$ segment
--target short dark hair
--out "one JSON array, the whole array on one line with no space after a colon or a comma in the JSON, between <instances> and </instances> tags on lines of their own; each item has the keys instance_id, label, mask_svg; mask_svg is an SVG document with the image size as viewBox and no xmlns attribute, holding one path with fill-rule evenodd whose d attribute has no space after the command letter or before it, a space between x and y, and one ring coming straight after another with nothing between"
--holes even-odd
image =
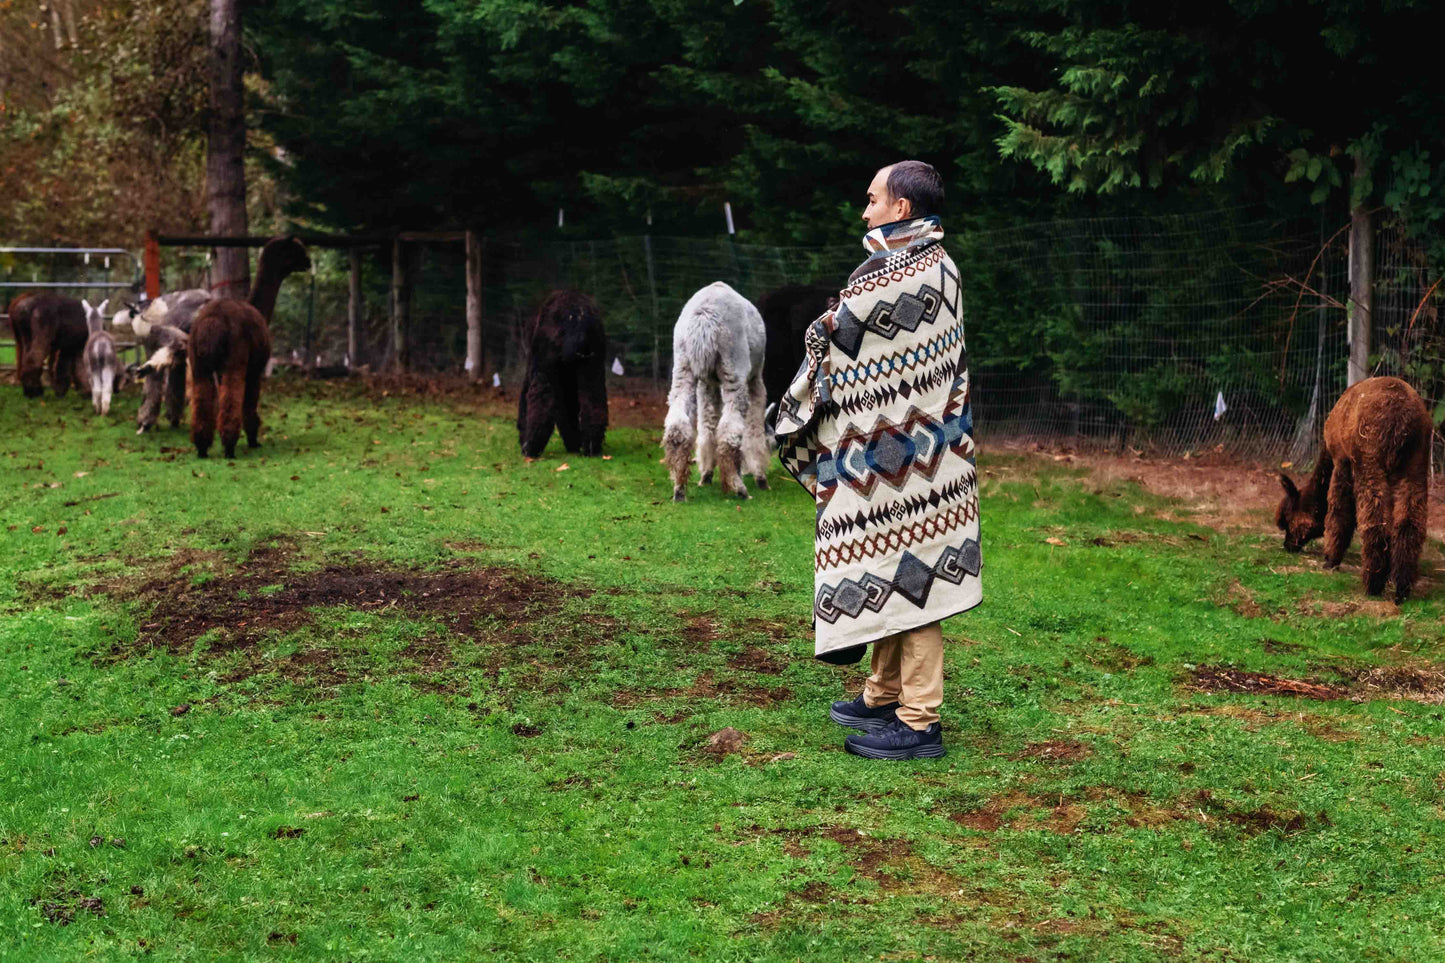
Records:
<instances>
[{"instance_id":1,"label":"short dark hair","mask_svg":"<svg viewBox=\"0 0 1445 963\"><path fill-rule=\"evenodd\" d=\"M944 189L941 177L932 165L916 160L905 160L892 165L887 180L887 189L894 199L907 198L911 204L911 217L917 218L938 214L941 209L944 198Z\"/></svg>"}]
</instances>

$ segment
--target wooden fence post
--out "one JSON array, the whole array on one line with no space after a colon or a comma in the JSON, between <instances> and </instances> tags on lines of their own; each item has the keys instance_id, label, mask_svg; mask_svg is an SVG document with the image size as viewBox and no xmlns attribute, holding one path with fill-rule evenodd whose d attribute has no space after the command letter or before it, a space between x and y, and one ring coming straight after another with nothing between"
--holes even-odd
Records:
<instances>
[{"instance_id":1,"label":"wooden fence post","mask_svg":"<svg viewBox=\"0 0 1445 963\"><path fill-rule=\"evenodd\" d=\"M1363 155L1356 155L1351 194L1351 225L1349 235L1349 295L1347 308L1349 356L1347 371L1347 385L1352 385L1370 376L1369 363L1373 306L1374 250L1373 224L1368 195L1363 189L1368 173Z\"/></svg>"},{"instance_id":2,"label":"wooden fence post","mask_svg":"<svg viewBox=\"0 0 1445 963\"><path fill-rule=\"evenodd\" d=\"M467 328L465 369L469 383L476 383L482 378L482 317L483 261L479 239L474 230L467 230L465 234L466 290L466 318Z\"/></svg>"},{"instance_id":3,"label":"wooden fence post","mask_svg":"<svg viewBox=\"0 0 1445 963\"><path fill-rule=\"evenodd\" d=\"M145 276L145 287L147 299L154 299L160 295L160 261L159 244L154 233L147 231L143 257Z\"/></svg>"},{"instance_id":4,"label":"wooden fence post","mask_svg":"<svg viewBox=\"0 0 1445 963\"><path fill-rule=\"evenodd\" d=\"M396 236L393 240L392 253L392 279L390 316L392 351L390 368L394 371L403 371L407 369L409 361L409 353L406 341L406 332L408 307L407 276L404 247L401 238Z\"/></svg>"},{"instance_id":5,"label":"wooden fence post","mask_svg":"<svg viewBox=\"0 0 1445 963\"><path fill-rule=\"evenodd\" d=\"M349 281L347 348L349 366L360 366L363 362L362 354L363 350L360 328L363 311L361 284L361 271L362 265L360 249L352 246L349 253L350 266Z\"/></svg>"}]
</instances>

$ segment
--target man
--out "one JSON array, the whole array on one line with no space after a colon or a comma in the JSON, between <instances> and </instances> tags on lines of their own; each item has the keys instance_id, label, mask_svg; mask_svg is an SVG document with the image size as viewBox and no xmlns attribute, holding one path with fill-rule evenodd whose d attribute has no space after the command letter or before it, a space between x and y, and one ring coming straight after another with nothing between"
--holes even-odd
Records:
<instances>
[{"instance_id":1,"label":"man","mask_svg":"<svg viewBox=\"0 0 1445 963\"><path fill-rule=\"evenodd\" d=\"M876 760L943 756L944 750L938 710L942 702L942 620L981 602L978 502L959 275L941 244L942 181L934 167L919 161L904 161L879 170L868 189L864 245L870 256L851 274L837 308L815 320L805 336L806 360L779 406L777 432L783 464L815 498L815 656L838 665L856 662L872 642L871 674L857 700L833 703L830 718L864 733L846 738L847 751Z\"/></svg>"}]
</instances>

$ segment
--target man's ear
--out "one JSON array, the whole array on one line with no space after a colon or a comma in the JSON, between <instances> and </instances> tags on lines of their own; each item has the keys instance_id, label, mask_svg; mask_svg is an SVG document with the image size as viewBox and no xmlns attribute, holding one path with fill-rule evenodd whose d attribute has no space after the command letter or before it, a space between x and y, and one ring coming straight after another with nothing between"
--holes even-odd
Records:
<instances>
[{"instance_id":1,"label":"man's ear","mask_svg":"<svg viewBox=\"0 0 1445 963\"><path fill-rule=\"evenodd\" d=\"M899 220L910 220L913 216L912 201L907 198L898 198L899 208Z\"/></svg>"}]
</instances>

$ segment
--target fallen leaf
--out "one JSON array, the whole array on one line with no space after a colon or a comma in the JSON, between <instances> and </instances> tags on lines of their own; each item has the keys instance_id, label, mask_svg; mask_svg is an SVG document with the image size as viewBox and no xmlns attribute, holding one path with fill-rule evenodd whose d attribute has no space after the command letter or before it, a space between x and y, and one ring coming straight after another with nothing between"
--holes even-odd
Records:
<instances>
[{"instance_id":1,"label":"fallen leaf","mask_svg":"<svg viewBox=\"0 0 1445 963\"><path fill-rule=\"evenodd\" d=\"M87 471L78 471L74 473L74 477L79 478L85 477L91 473Z\"/></svg>"},{"instance_id":2,"label":"fallen leaf","mask_svg":"<svg viewBox=\"0 0 1445 963\"><path fill-rule=\"evenodd\" d=\"M601 456L602 460L612 460L612 456L610 455L603 455Z\"/></svg>"},{"instance_id":3,"label":"fallen leaf","mask_svg":"<svg viewBox=\"0 0 1445 963\"><path fill-rule=\"evenodd\" d=\"M1283 469L1287 469L1292 467L1292 461L1283 461L1280 466Z\"/></svg>"},{"instance_id":4,"label":"fallen leaf","mask_svg":"<svg viewBox=\"0 0 1445 963\"><path fill-rule=\"evenodd\" d=\"M564 463L554 470L557 472L565 471L570 469L570 466L566 463Z\"/></svg>"},{"instance_id":5,"label":"fallen leaf","mask_svg":"<svg viewBox=\"0 0 1445 963\"><path fill-rule=\"evenodd\" d=\"M711 753L722 755L739 752L743 744L750 739L749 735L731 727L727 727L712 734L708 740L706 750Z\"/></svg>"},{"instance_id":6,"label":"fallen leaf","mask_svg":"<svg viewBox=\"0 0 1445 963\"><path fill-rule=\"evenodd\" d=\"M1055 537L1051 537L1044 540L1046 543L1055 546L1064 546L1067 544L1062 540Z\"/></svg>"}]
</instances>

